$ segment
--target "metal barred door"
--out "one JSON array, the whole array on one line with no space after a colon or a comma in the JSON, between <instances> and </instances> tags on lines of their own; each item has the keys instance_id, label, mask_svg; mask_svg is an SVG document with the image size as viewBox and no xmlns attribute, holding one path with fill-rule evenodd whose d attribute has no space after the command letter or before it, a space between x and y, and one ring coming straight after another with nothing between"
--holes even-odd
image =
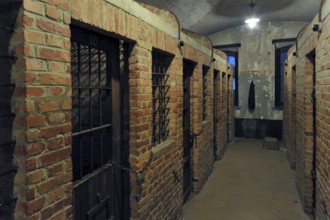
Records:
<instances>
[{"instance_id":1,"label":"metal barred door","mask_svg":"<svg viewBox=\"0 0 330 220\"><path fill-rule=\"evenodd\" d=\"M120 170L112 165L111 160L120 164L120 106L119 75L119 41L99 34L98 33L72 26L71 49L72 96L72 123L73 127L72 140L72 151L73 173L74 186L73 187L73 199L74 219L79 220L98 220L121 219L122 208L121 189L121 175Z\"/></svg>"},{"instance_id":2,"label":"metal barred door","mask_svg":"<svg viewBox=\"0 0 330 220\"><path fill-rule=\"evenodd\" d=\"M184 61L183 64L183 148L184 146L183 153L183 189L184 203L187 200L192 190L192 185L191 164L191 147L192 141L191 143L190 126L190 77L192 76L193 68L193 64L187 61Z\"/></svg>"}]
</instances>

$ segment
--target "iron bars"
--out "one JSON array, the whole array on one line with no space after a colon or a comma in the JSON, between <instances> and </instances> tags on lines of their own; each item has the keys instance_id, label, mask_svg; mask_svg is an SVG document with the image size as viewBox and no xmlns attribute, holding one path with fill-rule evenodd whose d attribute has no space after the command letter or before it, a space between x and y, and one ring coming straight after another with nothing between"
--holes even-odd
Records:
<instances>
[{"instance_id":1,"label":"iron bars","mask_svg":"<svg viewBox=\"0 0 330 220\"><path fill-rule=\"evenodd\" d=\"M106 164L111 160L112 150L112 143L111 139L112 127L111 113L112 109L111 98L112 98L111 77L108 65L109 61L109 52L99 49L87 44L77 41L73 41L71 49L72 61L71 60L72 72L72 81L73 103L72 115L73 133L73 151L72 156L74 169L73 170L73 176L75 181L80 179Z\"/></svg>"},{"instance_id":2,"label":"iron bars","mask_svg":"<svg viewBox=\"0 0 330 220\"><path fill-rule=\"evenodd\" d=\"M209 67L205 66L203 66L202 84L204 85L202 85L203 91L202 97L203 107L203 121L207 119L207 98L206 100L207 94L207 74L209 70Z\"/></svg>"},{"instance_id":3,"label":"iron bars","mask_svg":"<svg viewBox=\"0 0 330 220\"><path fill-rule=\"evenodd\" d=\"M13 196L13 185L14 177L17 171L17 168L13 166L13 158L14 150L16 142L12 140L13 122L15 115L11 110L12 106L11 104L12 96L15 86L15 85L11 83L11 65L10 56L2 56L1 54L0 59L0 104L1 102L0 111L0 219L11 219L17 198Z\"/></svg>"},{"instance_id":4,"label":"iron bars","mask_svg":"<svg viewBox=\"0 0 330 220\"><path fill-rule=\"evenodd\" d=\"M167 70L169 66L170 62L169 63L170 57L157 51L152 51L152 78L153 112L153 119L152 117L153 133L152 138L153 142L153 146L157 145L166 140L169 134L169 128L168 130L169 120L168 116L170 109L168 105L170 98L168 95L169 88L168 81L169 75L167 74Z\"/></svg>"}]
</instances>

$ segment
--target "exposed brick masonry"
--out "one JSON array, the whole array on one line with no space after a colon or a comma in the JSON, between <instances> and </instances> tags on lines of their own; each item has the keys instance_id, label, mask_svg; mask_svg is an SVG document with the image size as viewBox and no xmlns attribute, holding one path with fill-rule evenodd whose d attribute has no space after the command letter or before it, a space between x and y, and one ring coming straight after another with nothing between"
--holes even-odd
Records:
<instances>
[{"instance_id":1,"label":"exposed brick masonry","mask_svg":"<svg viewBox=\"0 0 330 220\"><path fill-rule=\"evenodd\" d=\"M16 115L14 122L14 137L17 143L15 150L15 162L18 167L18 172L15 179L15 192L18 197L16 208L15 219L65 219L71 215L72 172L71 157L71 135L71 92L70 61L70 33L69 29L70 15L70 2L64 0L60 5L60 1L53 2L49 1L24 1L22 11L17 20L17 30L13 38L11 47L16 49L19 58L12 71L12 80L16 85L13 101L13 108Z\"/></svg>"},{"instance_id":2,"label":"exposed brick masonry","mask_svg":"<svg viewBox=\"0 0 330 220\"><path fill-rule=\"evenodd\" d=\"M139 185L134 174L130 175L130 219L175 219L181 217L183 204L183 186L182 182L183 170L183 140L182 115L183 93L182 81L183 59L188 59L196 64L191 83L192 97L191 132L196 134L196 141L192 150L192 172L194 180L193 191L199 191L213 170L214 157L213 152L213 69L220 71L219 91L222 98L219 104L219 131L218 138L221 143L217 153L223 155L227 142L227 122L233 120L232 93L227 91L232 82L227 79L233 73L227 69L226 55L222 52L212 53L212 46L207 38L181 31L181 35L186 34L193 43L188 42L182 47L178 47L179 39L174 37L119 7L117 2L98 0L94 1L62 0L24 0L22 9L17 21L16 30L10 47L15 50L19 58L12 71L12 80L16 85L13 101L13 109L17 116L14 121L14 137L17 143L15 150L15 163L19 167L15 179L15 193L18 197L15 213L16 219L72 219L72 195L73 185L72 181L71 142L71 101L70 38L71 34L70 25L73 20L81 22L85 26L94 27L103 32L130 43L131 50L128 58L129 112L129 161L131 169L138 170L145 166L152 154L154 160L146 170L145 180ZM169 127L170 132L168 140L152 148L152 97L151 78L152 52L156 49L174 56L168 69L170 90L169 113L170 122ZM202 120L202 65L210 66L207 78L207 120ZM171 13L149 7L145 7L170 24L176 32L179 25ZM174 178L173 172L177 173L178 180ZM128 1L138 7L136 3Z\"/></svg>"},{"instance_id":3,"label":"exposed brick masonry","mask_svg":"<svg viewBox=\"0 0 330 220\"><path fill-rule=\"evenodd\" d=\"M297 170L297 186L305 210L309 213L313 211L313 200L315 205L314 215L316 219L325 220L330 218L329 163L329 149L330 145L329 130L329 105L330 101L329 96L330 77L329 70L330 66L328 57L329 47L330 25L330 17L328 15L323 22L323 30L319 33L310 31L311 24L304 30L298 38L298 48L297 52L293 47L289 52L289 57L287 62L285 82L284 134L285 138L285 144L288 148L288 155L291 166ZM316 80L315 84L316 102L316 122L316 133L314 133L313 126L313 72L314 68L311 53L315 53L316 60L315 67ZM316 159L316 185L313 184L312 176L313 164L313 149L315 149ZM311 25L317 22L318 17L317 15ZM313 196L313 190L315 190L316 196L315 202ZM294 51L298 56L293 56Z\"/></svg>"}]
</instances>

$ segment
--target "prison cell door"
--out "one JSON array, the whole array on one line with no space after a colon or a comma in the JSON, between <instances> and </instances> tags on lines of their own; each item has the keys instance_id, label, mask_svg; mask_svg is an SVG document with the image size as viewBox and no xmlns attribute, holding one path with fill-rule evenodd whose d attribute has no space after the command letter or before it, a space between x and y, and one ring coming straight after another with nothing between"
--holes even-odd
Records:
<instances>
[{"instance_id":1,"label":"prison cell door","mask_svg":"<svg viewBox=\"0 0 330 220\"><path fill-rule=\"evenodd\" d=\"M231 80L231 75L228 75L227 78L227 143L230 143L231 141L231 111L231 106L233 103L231 97L231 91L232 87Z\"/></svg>"},{"instance_id":2,"label":"prison cell door","mask_svg":"<svg viewBox=\"0 0 330 220\"><path fill-rule=\"evenodd\" d=\"M192 142L190 132L190 102L191 104L190 97L190 79L192 75L193 69L193 64L187 61L184 61L183 64L183 148L184 146L183 153L183 192L184 202L187 200L192 190L192 186L191 165L191 148L193 143Z\"/></svg>"},{"instance_id":3,"label":"prison cell door","mask_svg":"<svg viewBox=\"0 0 330 220\"><path fill-rule=\"evenodd\" d=\"M316 190L317 174L317 170L316 159L317 153L316 148L317 150L316 143L316 137L317 139L316 132L317 132L316 127L316 110L317 112L316 105L316 78L315 59L315 51L312 51L308 56L312 66L313 75L312 76L312 82L313 86L312 95L313 115L313 141L313 158L311 176L312 174L313 190L313 213L315 220L316 218Z\"/></svg>"},{"instance_id":4,"label":"prison cell door","mask_svg":"<svg viewBox=\"0 0 330 220\"><path fill-rule=\"evenodd\" d=\"M222 143L222 149L226 147L227 143L227 132L228 134L227 127L228 127L227 124L227 90L226 77L226 73L224 72L222 72L222 81L221 96L222 104L221 115L222 119L221 122L223 123L222 130L223 128L222 135L223 138Z\"/></svg>"},{"instance_id":5,"label":"prison cell door","mask_svg":"<svg viewBox=\"0 0 330 220\"><path fill-rule=\"evenodd\" d=\"M218 104L220 101L220 93L219 80L220 82L219 75L220 75L219 71L215 70L214 71L214 104L213 102L214 110L214 125L213 130L213 149L214 157L215 161L217 159L217 155L218 145L217 135L219 131L218 125L219 121L218 111Z\"/></svg>"},{"instance_id":6,"label":"prison cell door","mask_svg":"<svg viewBox=\"0 0 330 220\"><path fill-rule=\"evenodd\" d=\"M296 161L296 123L296 66L292 67L292 79L291 83L292 87L292 98L291 117L292 124L291 127L291 136L292 134L291 141L291 149L293 154L294 154L293 162L295 165Z\"/></svg>"},{"instance_id":7,"label":"prison cell door","mask_svg":"<svg viewBox=\"0 0 330 220\"><path fill-rule=\"evenodd\" d=\"M112 165L112 161L120 163L120 146L121 141L120 134L121 133L120 122L119 57L119 41L99 34L98 33L72 26L71 49L72 99L72 123L73 127L72 138L72 152L73 174L74 185L73 188L73 199L74 219L79 220L96 220L121 219L122 208L121 187L121 177L120 170Z\"/></svg>"}]
</instances>

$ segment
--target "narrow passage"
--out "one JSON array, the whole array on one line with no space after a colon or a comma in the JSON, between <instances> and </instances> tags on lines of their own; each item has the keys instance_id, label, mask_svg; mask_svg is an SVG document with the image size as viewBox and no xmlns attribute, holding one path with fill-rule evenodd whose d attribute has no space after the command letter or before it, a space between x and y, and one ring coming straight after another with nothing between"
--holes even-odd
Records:
<instances>
[{"instance_id":1,"label":"narrow passage","mask_svg":"<svg viewBox=\"0 0 330 220\"><path fill-rule=\"evenodd\" d=\"M270 150L262 148L263 141L238 139L232 144L228 146L228 150L223 159L215 163L215 169L200 193L191 197L184 207L184 220L269 220L306 220L310 219L303 211L295 184L295 172L291 170L286 156L286 152L279 150Z\"/></svg>"}]
</instances>

